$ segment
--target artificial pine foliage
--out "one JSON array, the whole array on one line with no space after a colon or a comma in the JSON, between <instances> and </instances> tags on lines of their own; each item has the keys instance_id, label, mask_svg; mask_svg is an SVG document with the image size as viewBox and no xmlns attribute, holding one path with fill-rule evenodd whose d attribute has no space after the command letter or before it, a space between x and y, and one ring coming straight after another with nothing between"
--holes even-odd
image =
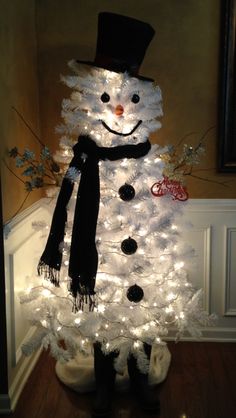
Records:
<instances>
[{"instance_id":1,"label":"artificial pine foliage","mask_svg":"<svg viewBox=\"0 0 236 418\"><path fill-rule=\"evenodd\" d=\"M194 252L181 238L182 223L181 218L185 204L178 200L173 200L172 195L154 196L150 188L158 181L162 181L165 162L159 157L167 152L168 148L162 149L155 143L146 154L138 158L102 159L98 162L100 190L99 209L95 238L98 260L93 310L91 311L85 297L77 309L73 310L74 296L70 286L71 282L68 272L76 197L80 186L82 167L88 158L85 150L81 155L81 167L71 164L66 175L66 181L74 187L67 208L67 216L64 239L60 239L58 250L62 257L62 266L60 272L60 287L56 287L48 281L43 280L41 287L36 278L32 289L22 296L22 302L29 319L41 329L45 329L46 333L40 331L43 345L51 345L55 357L64 361L65 355L59 342L64 339L68 360L78 350L84 353L90 353L92 343L99 342L105 354L118 349L117 365L126 362L118 356L128 356L131 352L142 359L142 342L154 345L163 343L170 327L176 327L179 339L185 330L196 336L200 334L199 327L210 320L201 307L201 292L193 288L187 274ZM139 80L126 73L117 73L93 67L89 72L85 73L77 69L75 75L63 77L63 81L72 89L71 98L63 100L62 113L65 123L58 130L63 134L60 143L61 149L54 158L58 161L70 161L73 155L72 147L86 135L99 147L115 148L119 146L145 144L151 132L161 127L158 117L162 116L161 93L160 88L148 81ZM122 115L118 116L114 112L118 104L122 104L124 111ZM113 130L126 136L115 134L104 127L103 121ZM139 121L143 121L130 136L126 134L132 131ZM91 197L93 190L89 187L84 191ZM110 97L109 102L104 101L104 92ZM139 101L133 99L134 95L139 95ZM28 346L31 353L33 340ZM39 343L37 338L35 345L36 349ZM23 351L27 353L27 343ZM142 360L138 364L142 369ZM74 62L70 66L75 67Z\"/></svg>"},{"instance_id":2,"label":"artificial pine foliage","mask_svg":"<svg viewBox=\"0 0 236 418\"><path fill-rule=\"evenodd\" d=\"M53 158L54 163L68 162L69 166L56 202L52 223L45 250L40 259L38 271L46 277L41 284L35 279L33 286L21 298L30 321L39 328L37 337L28 342L28 353L41 344L46 347L50 346L52 354L59 360L64 361L74 357L77 351L88 355L94 343L106 354L116 353L115 367L121 372L128 358L135 358L139 369L144 373L148 372L149 363L144 347L164 344L170 327L175 328L177 339L187 330L193 336L200 336L200 327L207 324L211 318L202 309L201 291L195 289L188 279L188 270L195 252L181 239L183 202L188 196L182 181L184 166L197 163L201 147L194 149L186 146L179 162L169 148L149 143L149 135L161 127L159 119L162 115L162 100L160 88L149 79L139 76L138 70L154 31L151 26L130 18L104 12L99 18L99 33L95 63L85 62L86 69L75 61L69 63L75 74L61 78L72 91L70 98L64 99L62 105L63 125L59 127L61 149ZM111 37L107 36L106 30L112 33ZM27 354L27 343L23 351ZM122 32L118 30L122 22Z\"/></svg>"}]
</instances>

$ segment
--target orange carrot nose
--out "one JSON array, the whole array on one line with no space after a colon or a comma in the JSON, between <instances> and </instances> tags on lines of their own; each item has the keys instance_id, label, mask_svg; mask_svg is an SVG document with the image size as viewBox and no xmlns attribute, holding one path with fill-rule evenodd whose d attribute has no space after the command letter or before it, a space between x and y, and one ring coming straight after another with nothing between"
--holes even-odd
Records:
<instances>
[{"instance_id":1,"label":"orange carrot nose","mask_svg":"<svg viewBox=\"0 0 236 418\"><path fill-rule=\"evenodd\" d=\"M120 105L117 105L115 109L115 113L117 116L121 116L123 114L124 110L123 106L119 104Z\"/></svg>"}]
</instances>

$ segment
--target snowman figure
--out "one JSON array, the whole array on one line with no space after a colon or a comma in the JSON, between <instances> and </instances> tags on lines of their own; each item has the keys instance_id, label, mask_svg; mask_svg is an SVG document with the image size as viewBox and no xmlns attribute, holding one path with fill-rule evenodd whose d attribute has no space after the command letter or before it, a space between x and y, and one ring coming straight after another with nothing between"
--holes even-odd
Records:
<instances>
[{"instance_id":1,"label":"snowman figure","mask_svg":"<svg viewBox=\"0 0 236 418\"><path fill-rule=\"evenodd\" d=\"M71 97L62 101L64 123L61 130L65 147L73 143L72 159L62 184L55 208L47 244L39 262L38 271L54 284L57 297L43 303L47 319L47 329L53 330L53 338L64 339L69 346L73 338L77 339L80 351L86 350L86 345L92 344L94 348L94 366L97 388L94 410L96 416L105 416L109 413L111 394L117 372L122 373L127 363L131 386L145 410L157 412L160 403L148 388L148 374L152 347L162 344L170 326L175 326L180 334L187 328L194 332L194 323L202 319L199 307L200 293L196 292L188 281L184 263L188 262L189 250L179 239L179 234L175 219L181 213L183 205L176 195L166 192L157 196L152 185L163 180L163 162L159 157L165 151L156 144L151 146L148 135L162 126L157 119L162 116L161 91L152 80L139 75L139 69L154 32L150 25L132 18L110 13L100 13L98 21L98 35L95 62L74 61L69 64L76 74L62 78L67 86L73 89Z\"/></svg>"}]
</instances>

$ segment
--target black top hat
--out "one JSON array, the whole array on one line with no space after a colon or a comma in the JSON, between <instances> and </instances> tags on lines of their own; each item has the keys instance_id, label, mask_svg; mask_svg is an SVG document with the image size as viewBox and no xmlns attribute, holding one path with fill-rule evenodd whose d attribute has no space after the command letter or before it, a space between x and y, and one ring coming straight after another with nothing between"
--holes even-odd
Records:
<instances>
[{"instance_id":1,"label":"black top hat","mask_svg":"<svg viewBox=\"0 0 236 418\"><path fill-rule=\"evenodd\" d=\"M94 66L116 72L128 72L130 75L143 80L154 81L149 78L143 77L138 74L139 68L142 63L147 48L154 35L155 31L149 24L129 17L107 12L101 12L98 17L98 31L96 53L95 59L93 62L77 60L78 63Z\"/></svg>"}]
</instances>

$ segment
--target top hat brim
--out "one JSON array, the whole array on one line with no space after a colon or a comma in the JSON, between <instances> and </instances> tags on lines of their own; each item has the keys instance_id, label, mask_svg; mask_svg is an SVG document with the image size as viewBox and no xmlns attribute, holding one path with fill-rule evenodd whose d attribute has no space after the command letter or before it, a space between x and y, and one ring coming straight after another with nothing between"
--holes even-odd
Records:
<instances>
[{"instance_id":1,"label":"top hat brim","mask_svg":"<svg viewBox=\"0 0 236 418\"><path fill-rule=\"evenodd\" d=\"M138 79L142 81L153 82L154 82L154 79L140 75L141 74L134 74L130 72L129 71L128 69L124 69L124 70L114 68L114 66L107 66L93 62L94 61L75 60L75 63L83 66L84 65L90 67L102 69L118 73L123 73L127 72L130 76Z\"/></svg>"}]
</instances>

